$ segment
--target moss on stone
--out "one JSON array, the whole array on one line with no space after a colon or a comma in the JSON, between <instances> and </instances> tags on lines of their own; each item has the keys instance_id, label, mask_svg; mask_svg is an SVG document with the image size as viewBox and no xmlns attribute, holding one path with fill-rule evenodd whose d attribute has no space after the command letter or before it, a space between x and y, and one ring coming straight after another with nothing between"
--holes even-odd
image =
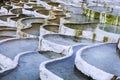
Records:
<instances>
[{"instance_id":1,"label":"moss on stone","mask_svg":"<svg viewBox=\"0 0 120 80\"><path fill-rule=\"evenodd\" d=\"M107 42L108 41L108 37L104 36L103 41L103 42Z\"/></svg>"},{"instance_id":2,"label":"moss on stone","mask_svg":"<svg viewBox=\"0 0 120 80\"><path fill-rule=\"evenodd\" d=\"M96 34L94 32L92 38L94 41L96 38Z\"/></svg>"},{"instance_id":3,"label":"moss on stone","mask_svg":"<svg viewBox=\"0 0 120 80\"><path fill-rule=\"evenodd\" d=\"M94 18L96 19L100 19L100 13L98 12L94 12Z\"/></svg>"},{"instance_id":4,"label":"moss on stone","mask_svg":"<svg viewBox=\"0 0 120 80\"><path fill-rule=\"evenodd\" d=\"M117 26L120 26L120 16L118 16L118 21Z\"/></svg>"},{"instance_id":5,"label":"moss on stone","mask_svg":"<svg viewBox=\"0 0 120 80\"><path fill-rule=\"evenodd\" d=\"M115 25L116 23L117 16L112 15L110 14L106 14L106 23L109 24Z\"/></svg>"},{"instance_id":6,"label":"moss on stone","mask_svg":"<svg viewBox=\"0 0 120 80\"><path fill-rule=\"evenodd\" d=\"M82 31L80 30L76 30L75 32L75 36L81 36L82 35Z\"/></svg>"}]
</instances>

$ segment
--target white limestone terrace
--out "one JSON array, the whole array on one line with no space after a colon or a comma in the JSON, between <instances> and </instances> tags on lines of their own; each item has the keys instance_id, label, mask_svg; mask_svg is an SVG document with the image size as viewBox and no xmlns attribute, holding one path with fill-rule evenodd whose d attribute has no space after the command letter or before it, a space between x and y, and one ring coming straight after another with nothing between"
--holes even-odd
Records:
<instances>
[{"instance_id":1,"label":"white limestone terrace","mask_svg":"<svg viewBox=\"0 0 120 80\"><path fill-rule=\"evenodd\" d=\"M17 62L19 62L14 58L18 55L19 58L20 53L27 51L37 51L38 45L39 40L36 38L29 38L21 39L14 38L10 39L6 39L1 41L0 43L1 49L0 50L0 54L4 56L1 56L2 61L1 59L0 63L3 68L0 72L0 77L4 76L5 75L15 68L17 66ZM10 59L12 61L13 62L9 63ZM4 62L4 59L6 59L6 62Z\"/></svg>"},{"instance_id":2,"label":"white limestone terrace","mask_svg":"<svg viewBox=\"0 0 120 80\"><path fill-rule=\"evenodd\" d=\"M17 29L14 27L9 25L9 26L6 24L0 24L0 29Z\"/></svg>"},{"instance_id":3,"label":"white limestone terrace","mask_svg":"<svg viewBox=\"0 0 120 80\"><path fill-rule=\"evenodd\" d=\"M62 11L56 10L49 10L42 8L44 9L38 9L34 11L35 18L36 17L41 17L50 19L55 17L55 15L65 15L66 14ZM58 16L56 16L56 17L57 17Z\"/></svg>"},{"instance_id":4,"label":"white limestone terrace","mask_svg":"<svg viewBox=\"0 0 120 80\"><path fill-rule=\"evenodd\" d=\"M8 14L10 9L14 8L10 5L5 5L1 7L0 11L4 14Z\"/></svg>"},{"instance_id":5,"label":"white limestone terrace","mask_svg":"<svg viewBox=\"0 0 120 80\"><path fill-rule=\"evenodd\" d=\"M10 17L16 16L17 15L9 14L10 15L2 14L4 15L0 15L0 23L4 23L4 24L8 23L7 18ZM9 24L9 26L10 26L10 25Z\"/></svg>"},{"instance_id":6,"label":"white limestone terrace","mask_svg":"<svg viewBox=\"0 0 120 80\"><path fill-rule=\"evenodd\" d=\"M4 65L3 70L3 74L0 70L0 80L9 80L7 79L14 80L22 80L20 79L27 80L40 80L39 75L40 72L41 79L46 80L54 80L52 79L59 80L60 78L58 77L60 77L66 80L81 80L88 80L89 78L81 73L75 69L75 71L73 71L74 69L74 60L76 55L76 51L87 44L84 44L85 43L99 43L98 41L92 40L86 38L80 37L70 36L59 34L47 34L49 35L44 35L40 40L40 42L38 38L33 38L15 39L10 39L0 42L0 53L2 57L3 58L0 58L3 63L0 63ZM38 25L39 26L33 25L39 23L44 23L45 18L23 18L25 19L20 19L18 22L18 28L21 28L21 31L29 35L39 36L40 34L40 26ZM72 14L71 16L74 17L80 17L76 19L70 19L72 23L72 21L77 22L81 21L81 23L88 23L85 21L90 21L96 24L98 23L94 22L98 20L94 20L87 17L81 17ZM45 64L45 66L43 62L43 66L40 66L40 71L38 70L41 63L42 62L51 59L58 57L62 57L64 56L60 54L62 54L69 55L65 57L60 59L55 59L50 61L44 62L48 64ZM80 12L73 14L81 14L81 10L80 7L75 7L72 5L71 5L67 8L75 9L75 12L79 9L80 9ZM39 50L45 50L45 52L39 52L42 54L40 54L37 52L38 48L39 45ZM27 13L27 9L21 9L22 13ZM81 45L72 48L72 46L78 45L81 43ZM34 14L32 10L30 10L30 14ZM47 50L53 51L55 52L46 52ZM6 60L4 63L4 59L7 59L6 58L10 60ZM53 31L54 32L53 30L49 30L49 27L48 29L49 31ZM10 62L8 65L7 63L10 61ZM29 14L29 10L28 8L28 12ZM51 72L53 73L55 74L51 74ZM47 30L46 26L45 29ZM45 33L42 34L46 34L46 31ZM56 62L56 65L52 65L55 64ZM56 29L57 30L55 27L54 30ZM23 36L27 37L24 35L23 35ZM83 42L83 45L82 43L80 42ZM74 50L73 51L73 52L70 51ZM77 9L74 8L79 8ZM9 34L11 33L6 33ZM49 55L52 54L54 55ZM57 79L56 78L57 75Z\"/></svg>"},{"instance_id":7,"label":"white limestone terrace","mask_svg":"<svg viewBox=\"0 0 120 80\"><path fill-rule=\"evenodd\" d=\"M5 28L7 29L3 28L5 29L0 29L0 35L4 35L8 36L6 35L11 36L15 36L16 34L16 29L12 29L8 28L9 29Z\"/></svg>"},{"instance_id":8,"label":"white limestone terrace","mask_svg":"<svg viewBox=\"0 0 120 80\"><path fill-rule=\"evenodd\" d=\"M9 10L11 11L8 13L12 14L16 14L16 15L20 14L24 14L28 16L34 16L33 13L33 11L28 11L27 9L21 8L14 8Z\"/></svg>"},{"instance_id":9,"label":"white limestone terrace","mask_svg":"<svg viewBox=\"0 0 120 80\"><path fill-rule=\"evenodd\" d=\"M22 18L29 17L31 16L29 16L24 14L20 14L15 17L8 17L7 20L9 24L15 27L17 27L17 21Z\"/></svg>"},{"instance_id":10,"label":"white limestone terrace","mask_svg":"<svg viewBox=\"0 0 120 80\"><path fill-rule=\"evenodd\" d=\"M16 36L16 28L10 27L11 26L0 25L0 40L1 40L9 38L15 38Z\"/></svg>"},{"instance_id":11,"label":"white limestone terrace","mask_svg":"<svg viewBox=\"0 0 120 80\"><path fill-rule=\"evenodd\" d=\"M77 52L76 58L75 60L75 64L77 68L78 69L82 72L88 76L90 76L94 79L99 80L110 80L114 78L117 78L117 76L119 80L120 76L120 69L119 71L120 63L119 52L117 48L117 44L115 43L107 43L105 44L97 44L93 46L90 46L83 48Z\"/></svg>"},{"instance_id":12,"label":"white limestone terrace","mask_svg":"<svg viewBox=\"0 0 120 80\"><path fill-rule=\"evenodd\" d=\"M43 23L39 23L35 22L37 23L31 23L31 27L25 28L26 29L21 29L20 34L17 35L20 37L25 37L25 34L28 35L36 37L39 37L40 35L40 28L42 24L43 26Z\"/></svg>"},{"instance_id":13,"label":"white limestone terrace","mask_svg":"<svg viewBox=\"0 0 120 80\"><path fill-rule=\"evenodd\" d=\"M99 23L88 23L84 22L86 23L66 23L62 24L64 25L64 27L72 29L86 31L90 31L94 32L97 27L97 24Z\"/></svg>"},{"instance_id":14,"label":"white limestone terrace","mask_svg":"<svg viewBox=\"0 0 120 80\"><path fill-rule=\"evenodd\" d=\"M115 34L120 34L120 30L119 26L117 26L106 24L100 24L99 26L99 30L100 29L104 31L109 32Z\"/></svg>"},{"instance_id":15,"label":"white limestone terrace","mask_svg":"<svg viewBox=\"0 0 120 80\"><path fill-rule=\"evenodd\" d=\"M89 17L81 14L71 14L71 16L66 18L61 19L64 20L63 23L64 23L65 20L65 24L66 23L99 23L99 21L95 19Z\"/></svg>"},{"instance_id":16,"label":"white limestone terrace","mask_svg":"<svg viewBox=\"0 0 120 80\"><path fill-rule=\"evenodd\" d=\"M96 33L99 34L104 34L104 36L107 36L112 38L117 41L119 39L120 35L120 30L119 26L117 26L106 24L99 24L96 30Z\"/></svg>"},{"instance_id":17,"label":"white limestone terrace","mask_svg":"<svg viewBox=\"0 0 120 80\"><path fill-rule=\"evenodd\" d=\"M71 5L72 4L68 5L70 4L67 5L65 4L61 4L62 8L63 6L65 10L69 10L71 12L75 14L82 14L82 9L81 5L77 6Z\"/></svg>"},{"instance_id":18,"label":"white limestone terrace","mask_svg":"<svg viewBox=\"0 0 120 80\"><path fill-rule=\"evenodd\" d=\"M113 0L115 1L111 0L104 0L106 1L102 0L88 0L88 3L97 3L102 5L107 4L113 7L119 6L118 7L120 6L119 4L120 2L119 0Z\"/></svg>"},{"instance_id":19,"label":"white limestone terrace","mask_svg":"<svg viewBox=\"0 0 120 80\"><path fill-rule=\"evenodd\" d=\"M56 45L54 49L57 49L59 45L59 49L60 49L60 45L63 45L67 47L68 45L71 46L75 46L70 49L69 50L69 54L64 54L67 55L67 56L61 58L48 61L43 62L40 66L40 76L42 80L53 80L51 79L60 80L94 80L91 78L86 76L79 71L74 67L74 62L77 50L78 50L83 47L89 44L90 46L90 43L97 43L95 42L97 41L93 42L95 41L92 42L92 40L87 40L86 38L86 40L83 38L76 38L81 41L77 41L79 42L79 45L76 45L74 41L72 41L73 37L72 36L58 35L52 35L54 38L55 36L57 37L50 40L50 41L54 43L52 44L56 43ZM52 48L52 45L48 45L51 46ZM46 38L48 36L47 34ZM61 48L63 48L62 46ZM55 39L57 40L54 40ZM64 42L65 41L67 42Z\"/></svg>"},{"instance_id":20,"label":"white limestone terrace","mask_svg":"<svg viewBox=\"0 0 120 80\"><path fill-rule=\"evenodd\" d=\"M22 29L25 28L32 26L31 25L31 23L43 23L44 22L44 18L38 17L30 17L28 18L23 18L18 21L18 27Z\"/></svg>"},{"instance_id":21,"label":"white limestone terrace","mask_svg":"<svg viewBox=\"0 0 120 80\"><path fill-rule=\"evenodd\" d=\"M30 3L25 3L24 6L24 8L29 8L40 7L44 7L40 4L34 3L32 3L28 2Z\"/></svg>"},{"instance_id":22,"label":"white limestone terrace","mask_svg":"<svg viewBox=\"0 0 120 80\"><path fill-rule=\"evenodd\" d=\"M101 12L107 12L107 8L102 6L91 6L87 8L90 9L94 11Z\"/></svg>"},{"instance_id":23,"label":"white limestone terrace","mask_svg":"<svg viewBox=\"0 0 120 80\"><path fill-rule=\"evenodd\" d=\"M17 36L13 36L5 35L0 35L0 41L6 39L11 38L15 38Z\"/></svg>"},{"instance_id":24,"label":"white limestone terrace","mask_svg":"<svg viewBox=\"0 0 120 80\"><path fill-rule=\"evenodd\" d=\"M79 37L71 36L59 34L46 34L48 35L44 35L43 38L44 39L49 40L47 41L53 42L57 44L69 46L75 45L80 43L84 43L87 42L85 43L89 42L87 43L92 42L98 42L90 39Z\"/></svg>"},{"instance_id":25,"label":"white limestone terrace","mask_svg":"<svg viewBox=\"0 0 120 80\"><path fill-rule=\"evenodd\" d=\"M21 39L13 38L15 39L10 39L0 42L0 47L1 45L0 49L0 53L6 56L7 57L11 58L13 60L16 55L22 52L29 51L36 51L38 46L38 42L39 42L38 38L25 38Z\"/></svg>"},{"instance_id":26,"label":"white limestone terrace","mask_svg":"<svg viewBox=\"0 0 120 80\"><path fill-rule=\"evenodd\" d=\"M25 4L24 5L24 9L23 10L24 12L28 12L32 11L33 15L35 15L34 12L35 10L40 9L44 9L46 8L41 5L42 4L32 3L27 3Z\"/></svg>"},{"instance_id":27,"label":"white limestone terrace","mask_svg":"<svg viewBox=\"0 0 120 80\"><path fill-rule=\"evenodd\" d=\"M23 8L25 3L27 2L23 2L21 1L17 3L13 3L11 4L13 8Z\"/></svg>"},{"instance_id":28,"label":"white limestone terrace","mask_svg":"<svg viewBox=\"0 0 120 80\"><path fill-rule=\"evenodd\" d=\"M22 12L23 8L14 8L10 10L10 14L23 14L23 10Z\"/></svg>"},{"instance_id":29,"label":"white limestone terrace","mask_svg":"<svg viewBox=\"0 0 120 80\"><path fill-rule=\"evenodd\" d=\"M39 50L48 51L46 50L53 51L58 53L62 53L66 55L70 54L71 48L71 46L77 45L81 43L85 43L86 42L87 43L92 42L96 42L96 43L99 41L92 40L87 38L79 37L65 35L59 34L45 34L47 35L42 35L44 36L40 39L39 44Z\"/></svg>"},{"instance_id":30,"label":"white limestone terrace","mask_svg":"<svg viewBox=\"0 0 120 80\"><path fill-rule=\"evenodd\" d=\"M90 9L94 11L101 12L99 13L104 12L108 13L106 14L111 14L116 16L120 16L119 8L115 8L115 6L112 11L109 11L107 7L99 6L92 6L87 8Z\"/></svg>"},{"instance_id":31,"label":"white limestone terrace","mask_svg":"<svg viewBox=\"0 0 120 80\"><path fill-rule=\"evenodd\" d=\"M3 75L5 76L0 77L1 80L11 79L12 80L22 80L20 79L27 80L40 80L39 73L39 67L40 63L47 60L52 59L59 57L60 57L64 56L62 54L58 54L54 52L46 51L47 52L42 51L44 52L30 51L26 51L28 52L18 53L20 54L16 56L14 60L16 63L17 61L17 64L14 68L13 70L6 74Z\"/></svg>"},{"instance_id":32,"label":"white limestone terrace","mask_svg":"<svg viewBox=\"0 0 120 80\"><path fill-rule=\"evenodd\" d=\"M23 80L39 80L39 67L40 63L46 60L53 59L59 57L63 57L64 55L57 53L49 51L41 51L38 53L37 51L39 39L37 38L26 38L20 39L12 38L14 39L9 39L1 41L0 44L0 49L1 47L0 52L1 57L0 60L1 58L0 64L1 64L0 66L4 68L0 71L0 80L4 80L9 79L14 80L18 79L17 80L25 79Z\"/></svg>"},{"instance_id":33,"label":"white limestone terrace","mask_svg":"<svg viewBox=\"0 0 120 80\"><path fill-rule=\"evenodd\" d=\"M68 17L63 13L65 12L61 12L61 14L55 14L55 17L57 18L53 19L48 19L49 22L57 24L61 24L62 18Z\"/></svg>"},{"instance_id":34,"label":"white limestone terrace","mask_svg":"<svg viewBox=\"0 0 120 80\"><path fill-rule=\"evenodd\" d=\"M69 22L65 23L64 24L60 26L60 33L62 34L74 36L82 36L88 38L93 39L93 35L97 27L97 24L99 23L92 23L90 22L86 23L88 22L83 23L85 22L79 23L67 23ZM103 41L101 40L102 38L98 41Z\"/></svg>"},{"instance_id":35,"label":"white limestone terrace","mask_svg":"<svg viewBox=\"0 0 120 80\"><path fill-rule=\"evenodd\" d=\"M13 8L10 10L9 14L25 14L29 16L34 16L34 12L36 9L46 9L44 7L36 4L33 4L33 3L26 3L26 4L24 4L24 8ZM25 6L25 5L28 5L29 4L29 6L27 7L27 6ZM31 5L31 6L30 6Z\"/></svg>"},{"instance_id":36,"label":"white limestone terrace","mask_svg":"<svg viewBox=\"0 0 120 80\"><path fill-rule=\"evenodd\" d=\"M46 34L50 34L59 33L59 25L51 24L47 24L49 25L42 25L40 29L40 36L42 36Z\"/></svg>"},{"instance_id":37,"label":"white limestone terrace","mask_svg":"<svg viewBox=\"0 0 120 80\"><path fill-rule=\"evenodd\" d=\"M39 17L48 18L49 12L49 10L41 9L39 10L35 10L34 13L35 17Z\"/></svg>"},{"instance_id":38,"label":"white limestone terrace","mask_svg":"<svg viewBox=\"0 0 120 80\"><path fill-rule=\"evenodd\" d=\"M86 2L91 4L92 3L96 3L104 5L103 4L105 3L111 5L115 6L114 5L120 6L119 5L120 1L118 0L113 0L115 1L111 0L86 0ZM66 1L60 0L51 0L54 1L66 4L68 3L69 4L76 4L77 2L77 4L81 2L83 2L83 0L64 0Z\"/></svg>"}]
</instances>

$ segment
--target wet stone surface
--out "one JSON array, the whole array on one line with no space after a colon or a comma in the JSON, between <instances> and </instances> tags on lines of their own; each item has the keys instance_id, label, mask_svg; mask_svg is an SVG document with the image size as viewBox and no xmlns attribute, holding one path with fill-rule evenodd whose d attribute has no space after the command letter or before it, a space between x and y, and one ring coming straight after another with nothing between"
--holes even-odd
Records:
<instances>
[{"instance_id":1,"label":"wet stone surface","mask_svg":"<svg viewBox=\"0 0 120 80\"><path fill-rule=\"evenodd\" d=\"M93 19L91 19L91 18L81 14L71 14L71 18L65 18L65 20L67 20L72 23L88 23L86 22L91 23L89 22L94 23L98 23L100 21Z\"/></svg>"},{"instance_id":2,"label":"wet stone surface","mask_svg":"<svg viewBox=\"0 0 120 80\"><path fill-rule=\"evenodd\" d=\"M34 52L28 53L24 55L21 56L19 60L19 64L16 69L11 72L5 76L0 79L1 80L9 80L7 79L12 80L40 80L39 75L39 69L40 63L47 60L56 58L64 56L63 55L58 53L47 51L48 52L44 51L42 52Z\"/></svg>"},{"instance_id":3,"label":"wet stone surface","mask_svg":"<svg viewBox=\"0 0 120 80\"><path fill-rule=\"evenodd\" d=\"M120 34L120 27L119 26L115 26L106 24L102 25L100 25L100 29L105 31L108 32L118 34Z\"/></svg>"},{"instance_id":4,"label":"wet stone surface","mask_svg":"<svg viewBox=\"0 0 120 80\"><path fill-rule=\"evenodd\" d=\"M36 52L32 53L31 53L24 55L23 54L20 58L18 67L10 73L0 79L1 80L40 80L39 77L39 67L40 63L46 60L47 60L49 59L45 57Z\"/></svg>"},{"instance_id":5,"label":"wet stone surface","mask_svg":"<svg viewBox=\"0 0 120 80\"><path fill-rule=\"evenodd\" d=\"M10 38L16 38L14 36L10 36L0 35L0 40L2 40Z\"/></svg>"},{"instance_id":6,"label":"wet stone surface","mask_svg":"<svg viewBox=\"0 0 120 80\"><path fill-rule=\"evenodd\" d=\"M69 28L77 30L82 30L80 31L84 30L89 31L94 31L96 29L97 25L98 24L90 23L82 23L84 24L80 23L67 23L63 25Z\"/></svg>"},{"instance_id":7,"label":"wet stone surface","mask_svg":"<svg viewBox=\"0 0 120 80\"><path fill-rule=\"evenodd\" d=\"M1 35L5 35L10 36L16 35L16 30L14 29L1 29L0 32Z\"/></svg>"},{"instance_id":8,"label":"wet stone surface","mask_svg":"<svg viewBox=\"0 0 120 80\"><path fill-rule=\"evenodd\" d=\"M36 51L38 46L38 41L39 43L38 39L33 39L27 38L29 39L21 39L15 40L17 39L11 40L10 40L0 43L0 53L12 59L14 59L15 56L22 52L29 51Z\"/></svg>"},{"instance_id":9,"label":"wet stone surface","mask_svg":"<svg viewBox=\"0 0 120 80\"><path fill-rule=\"evenodd\" d=\"M10 17L15 17L17 15L0 15L0 20L5 21L7 21L7 18Z\"/></svg>"},{"instance_id":10,"label":"wet stone surface","mask_svg":"<svg viewBox=\"0 0 120 80\"><path fill-rule=\"evenodd\" d=\"M46 51L48 52L44 51L40 51L39 53L42 55L43 55L48 58L51 59L52 59L65 56L66 55L64 55L60 53L56 53L52 51Z\"/></svg>"},{"instance_id":11,"label":"wet stone surface","mask_svg":"<svg viewBox=\"0 0 120 80\"><path fill-rule=\"evenodd\" d=\"M11 20L16 21L17 21L22 18L29 17L30 17L30 16L23 14L21 14L17 17L12 17Z\"/></svg>"},{"instance_id":12,"label":"wet stone surface","mask_svg":"<svg viewBox=\"0 0 120 80\"><path fill-rule=\"evenodd\" d=\"M101 12L106 12L107 10L107 8L98 6L93 6L95 7L90 7L88 8L94 11Z\"/></svg>"},{"instance_id":13,"label":"wet stone surface","mask_svg":"<svg viewBox=\"0 0 120 80\"><path fill-rule=\"evenodd\" d=\"M43 22L43 18L39 19L40 18L27 18L21 21L25 26L26 24L26 26L31 24L32 23L36 23Z\"/></svg>"},{"instance_id":14,"label":"wet stone surface","mask_svg":"<svg viewBox=\"0 0 120 80\"><path fill-rule=\"evenodd\" d=\"M47 25L43 26L43 28L49 31L55 32L58 33L59 27L58 25Z\"/></svg>"},{"instance_id":15,"label":"wet stone surface","mask_svg":"<svg viewBox=\"0 0 120 80\"><path fill-rule=\"evenodd\" d=\"M33 23L32 22L31 27L24 29L21 30L21 31L26 33L32 35L40 36L40 26L44 23Z\"/></svg>"},{"instance_id":16,"label":"wet stone surface","mask_svg":"<svg viewBox=\"0 0 120 80\"><path fill-rule=\"evenodd\" d=\"M50 34L46 35L45 34L44 39L45 39L52 42L63 45L71 45L69 46L74 45L81 43L92 43L96 42L97 44L98 41L93 40L85 38L79 37L70 36L62 35L56 35L54 34L50 35L52 34L48 35Z\"/></svg>"},{"instance_id":17,"label":"wet stone surface","mask_svg":"<svg viewBox=\"0 0 120 80\"><path fill-rule=\"evenodd\" d=\"M65 80L94 80L92 79L91 78L86 76L79 71L78 71L74 65L75 55L76 55L76 51L82 47L84 46L82 45L83 46L75 47L74 48L74 52L72 56L66 59L63 59L59 61L60 60L56 61L46 64L46 68L52 72L56 75L64 79Z\"/></svg>"},{"instance_id":18,"label":"wet stone surface","mask_svg":"<svg viewBox=\"0 0 120 80\"><path fill-rule=\"evenodd\" d=\"M120 56L117 50L116 49L116 44L105 44L107 45L98 46L87 49L83 51L81 57L88 63L104 71L115 75L120 76L120 68L119 70L120 64Z\"/></svg>"}]
</instances>

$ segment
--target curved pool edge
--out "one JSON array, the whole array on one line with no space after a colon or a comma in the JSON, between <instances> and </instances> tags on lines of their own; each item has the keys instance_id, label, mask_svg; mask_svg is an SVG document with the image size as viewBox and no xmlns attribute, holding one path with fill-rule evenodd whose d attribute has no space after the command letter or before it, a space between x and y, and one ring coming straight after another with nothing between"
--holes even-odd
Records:
<instances>
[{"instance_id":1,"label":"curved pool edge","mask_svg":"<svg viewBox=\"0 0 120 80\"><path fill-rule=\"evenodd\" d=\"M84 60L83 60L81 56L80 56L84 50L97 46L99 46L107 44L116 44L114 43L98 43L100 44L96 44L91 46L87 46L77 51L76 57L75 60L75 64L76 68L86 75L92 77L93 79L100 80L110 80L116 75L109 73L108 73L104 71L99 69L94 66L91 65ZM93 72L94 70L94 74Z\"/></svg>"}]
</instances>

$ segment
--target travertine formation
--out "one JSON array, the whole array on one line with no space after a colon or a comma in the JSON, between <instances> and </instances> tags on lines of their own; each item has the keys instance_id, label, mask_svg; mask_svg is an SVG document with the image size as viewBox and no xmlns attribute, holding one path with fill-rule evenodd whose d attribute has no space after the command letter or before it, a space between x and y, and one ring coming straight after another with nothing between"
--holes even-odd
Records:
<instances>
[{"instance_id":1,"label":"travertine formation","mask_svg":"<svg viewBox=\"0 0 120 80\"><path fill-rule=\"evenodd\" d=\"M120 11L119 13L120 8L118 4L114 7L114 4L106 0L107 3L97 0L86 1L78 0L64 0L66 1L58 0L12 0L0 5L1 6L0 11L0 80L95 80L93 79L100 80L119 80L120 76L120 72L119 68L120 64L120 35Z\"/></svg>"}]
</instances>

